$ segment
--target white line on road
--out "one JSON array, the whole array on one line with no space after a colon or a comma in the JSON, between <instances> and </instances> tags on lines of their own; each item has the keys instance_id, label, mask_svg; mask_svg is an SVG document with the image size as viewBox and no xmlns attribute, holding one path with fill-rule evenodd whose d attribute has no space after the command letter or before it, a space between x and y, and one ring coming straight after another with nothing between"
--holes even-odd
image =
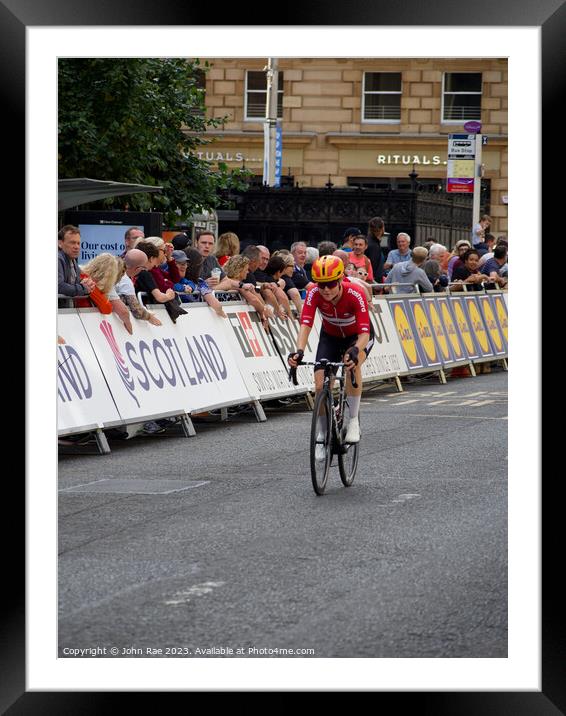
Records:
<instances>
[{"instance_id":1,"label":"white line on road","mask_svg":"<svg viewBox=\"0 0 566 716\"><path fill-rule=\"evenodd\" d=\"M495 417L487 416L480 416L458 415L449 415L438 413L414 414L403 411L402 413L404 416L417 417L436 418L446 418L480 420L508 420L508 416ZM395 412L394 410L390 410L387 414L391 414Z\"/></svg>"},{"instance_id":2,"label":"white line on road","mask_svg":"<svg viewBox=\"0 0 566 716\"><path fill-rule=\"evenodd\" d=\"M189 603L192 597L198 597L203 596L212 592L214 588L222 587L226 582L206 582L195 585L184 591L177 592L172 596L177 598L175 599L171 599L164 602L165 605L177 606L183 604Z\"/></svg>"}]
</instances>

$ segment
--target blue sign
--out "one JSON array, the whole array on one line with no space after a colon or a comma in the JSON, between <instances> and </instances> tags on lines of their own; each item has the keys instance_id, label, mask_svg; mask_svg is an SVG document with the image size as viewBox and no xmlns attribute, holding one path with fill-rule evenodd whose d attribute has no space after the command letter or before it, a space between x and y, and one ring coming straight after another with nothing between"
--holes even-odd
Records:
<instances>
[{"instance_id":1,"label":"blue sign","mask_svg":"<svg viewBox=\"0 0 566 716\"><path fill-rule=\"evenodd\" d=\"M280 186L281 181L282 165L282 128L280 123L278 122L276 126L276 133L275 156L275 165L274 186Z\"/></svg>"}]
</instances>

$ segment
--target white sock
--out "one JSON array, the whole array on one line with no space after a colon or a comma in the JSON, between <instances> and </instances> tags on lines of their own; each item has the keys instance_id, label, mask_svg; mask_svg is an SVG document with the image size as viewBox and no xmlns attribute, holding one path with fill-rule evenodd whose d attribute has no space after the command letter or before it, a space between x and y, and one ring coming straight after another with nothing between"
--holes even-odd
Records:
<instances>
[{"instance_id":1,"label":"white sock","mask_svg":"<svg viewBox=\"0 0 566 716\"><path fill-rule=\"evenodd\" d=\"M347 398L348 406L349 408L350 418L354 418L358 417L360 403L361 401L361 395L355 396L350 394Z\"/></svg>"}]
</instances>

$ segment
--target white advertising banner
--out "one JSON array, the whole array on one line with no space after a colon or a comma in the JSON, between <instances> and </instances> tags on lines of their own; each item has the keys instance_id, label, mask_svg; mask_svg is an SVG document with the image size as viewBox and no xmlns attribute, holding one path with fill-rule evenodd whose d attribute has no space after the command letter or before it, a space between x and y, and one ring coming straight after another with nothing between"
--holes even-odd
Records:
<instances>
[{"instance_id":1,"label":"white advertising banner","mask_svg":"<svg viewBox=\"0 0 566 716\"><path fill-rule=\"evenodd\" d=\"M250 306L244 303L222 306L228 317L228 322L225 326L226 335L250 395L255 399L268 400L305 391L299 386L295 387L289 380L286 364L286 356L295 344L295 323L298 331L298 323L290 319L286 321L270 321L271 337L263 326L257 312ZM277 348L273 343L277 340Z\"/></svg>"},{"instance_id":2,"label":"white advertising banner","mask_svg":"<svg viewBox=\"0 0 566 716\"><path fill-rule=\"evenodd\" d=\"M57 347L57 384L58 390L57 413L57 425L59 433L74 431L80 432L81 428L96 426L100 427L120 420L120 416L77 312L59 312L57 327L58 334L66 341Z\"/></svg>"},{"instance_id":3,"label":"white advertising banner","mask_svg":"<svg viewBox=\"0 0 566 716\"><path fill-rule=\"evenodd\" d=\"M296 350L298 336L300 328L299 319L282 320L277 318L269 321L270 328L273 338L280 350L286 368L288 371L287 357L289 353ZM304 362L315 362L316 355L322 322L318 310L304 352ZM297 374L298 385L296 390L300 392L314 391L314 366L303 365L298 367Z\"/></svg>"},{"instance_id":4,"label":"white advertising banner","mask_svg":"<svg viewBox=\"0 0 566 716\"><path fill-rule=\"evenodd\" d=\"M373 303L375 310L369 314L375 334L375 341L372 349L362 368L362 376L364 380L391 377L408 373L408 369L396 329L386 299L373 298Z\"/></svg>"},{"instance_id":5,"label":"white advertising banner","mask_svg":"<svg viewBox=\"0 0 566 716\"><path fill-rule=\"evenodd\" d=\"M154 326L145 321L132 319L134 330L133 335L128 334L121 321L113 315L105 316L96 311L84 311L79 314L95 351L123 421L139 420L156 415L197 412L225 405L249 402L250 398L229 345L222 325L227 319L219 318L207 305L189 306L187 315L180 316L175 325L162 307L152 307L162 322L162 326Z\"/></svg>"}]
</instances>

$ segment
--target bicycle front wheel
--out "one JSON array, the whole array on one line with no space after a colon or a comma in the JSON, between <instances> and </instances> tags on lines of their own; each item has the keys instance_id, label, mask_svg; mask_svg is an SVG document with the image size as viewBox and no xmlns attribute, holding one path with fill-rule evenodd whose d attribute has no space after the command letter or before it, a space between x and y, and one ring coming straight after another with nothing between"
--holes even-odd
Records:
<instances>
[{"instance_id":1,"label":"bicycle front wheel","mask_svg":"<svg viewBox=\"0 0 566 716\"><path fill-rule=\"evenodd\" d=\"M344 486L347 487L351 486L354 480L356 474L359 454L359 443L352 444L343 444L343 452L340 453L338 457L339 470L341 479Z\"/></svg>"},{"instance_id":2,"label":"bicycle front wheel","mask_svg":"<svg viewBox=\"0 0 566 716\"><path fill-rule=\"evenodd\" d=\"M314 404L311 428L310 452L311 477L314 490L317 495L323 495L327 484L332 454L332 399L328 390L322 390L317 396Z\"/></svg>"}]
</instances>

